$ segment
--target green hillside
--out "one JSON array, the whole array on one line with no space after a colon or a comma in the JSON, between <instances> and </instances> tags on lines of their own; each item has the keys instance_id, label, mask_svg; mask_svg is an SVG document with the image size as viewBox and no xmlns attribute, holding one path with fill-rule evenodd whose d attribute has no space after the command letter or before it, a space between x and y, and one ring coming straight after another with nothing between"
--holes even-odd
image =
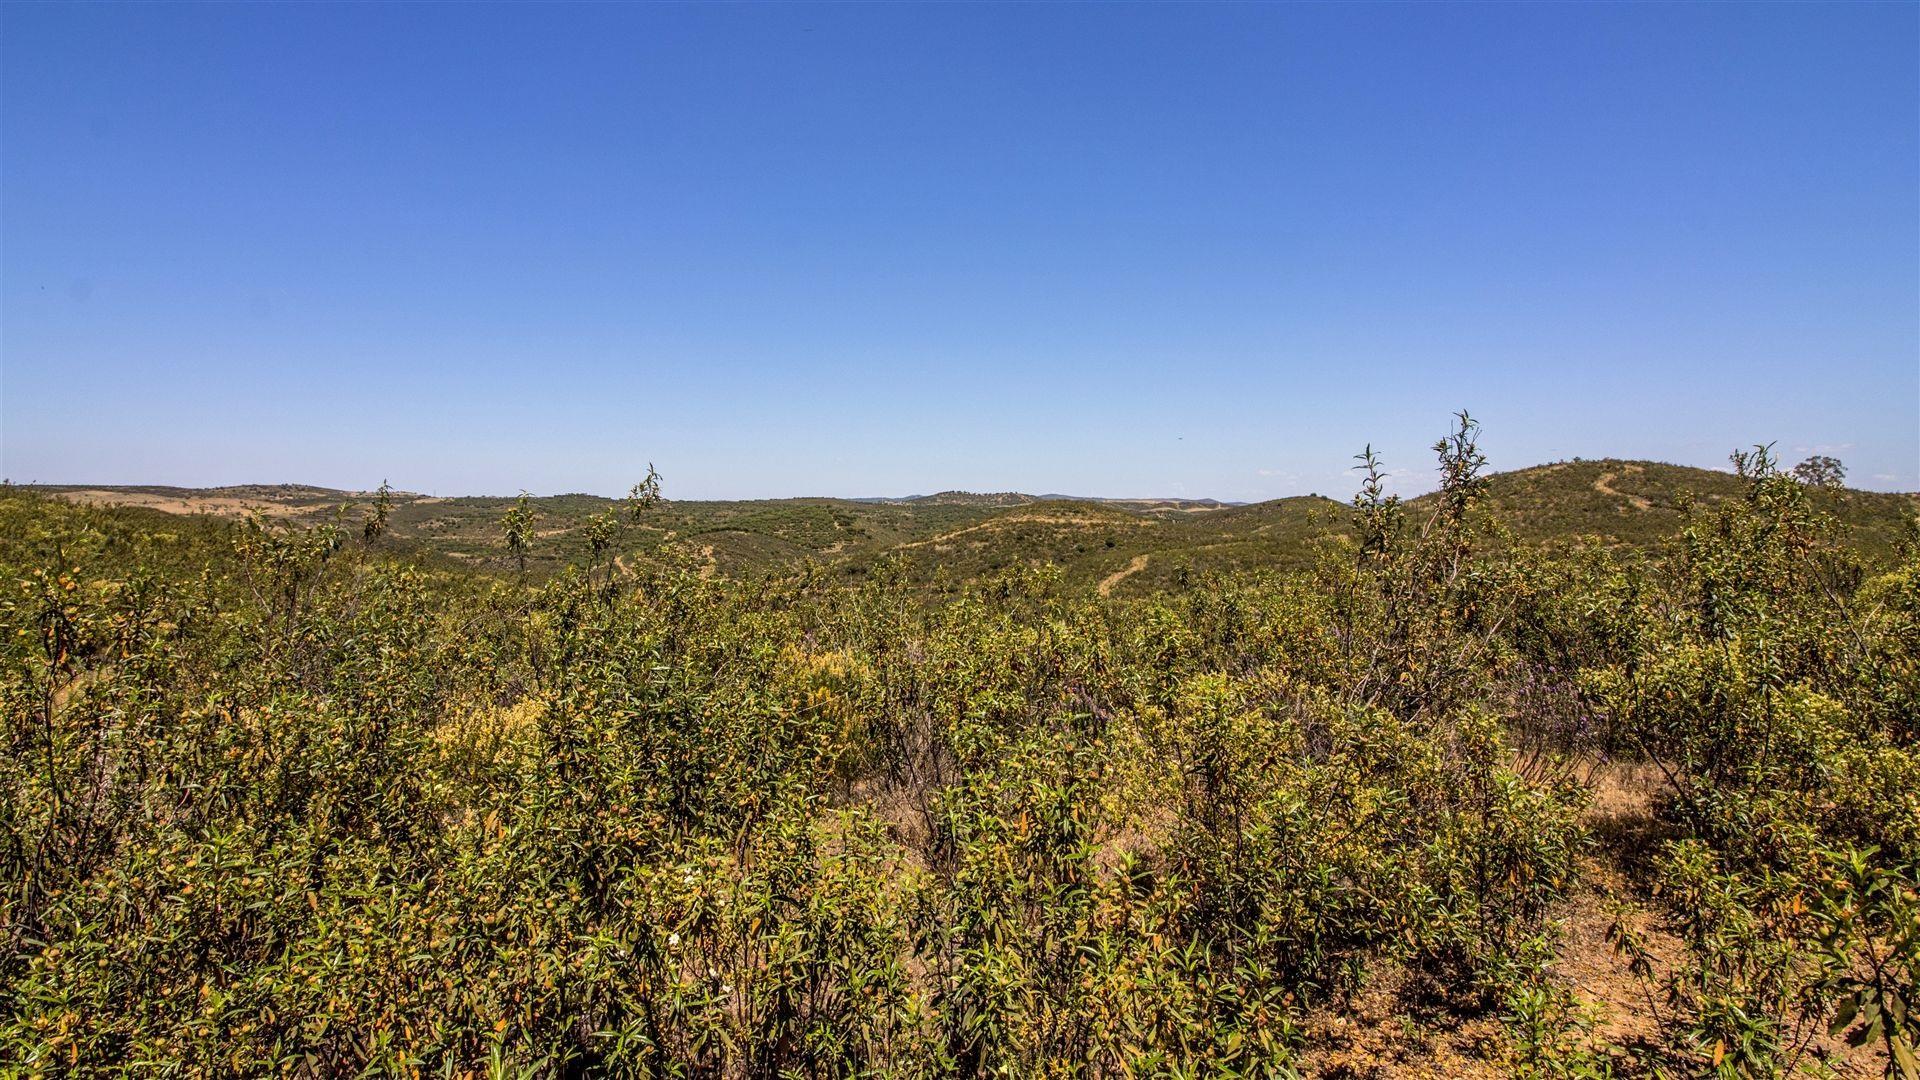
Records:
<instances>
[{"instance_id":1,"label":"green hillside","mask_svg":"<svg viewBox=\"0 0 1920 1080\"><path fill-rule=\"evenodd\" d=\"M1634 461L1571 462L1481 478L1465 420L1446 491L1406 503L1302 497L1242 506L951 494L919 499L662 503L593 527L614 501L580 494L531 500L533 560L523 575L502 551L499 521L514 499L401 496L382 535L359 494L304 487L0 490L0 962L0 1057L23 1075L868 1076L1372 1076L1599 1077L1727 1076L1884 1074L1914 1053L1907 1006L1919 961L1920 563L1888 557L1912 498L1814 489L1764 468L1748 478Z\"/></svg>"},{"instance_id":2,"label":"green hillside","mask_svg":"<svg viewBox=\"0 0 1920 1080\"><path fill-rule=\"evenodd\" d=\"M1646 548L1664 541L1679 531L1687 499L1706 506L1740 495L1746 483L1732 473L1652 462L1601 459L1555 463L1490 476L1485 512L1508 523L1518 537L1534 541L1591 535L1617 544ZM1905 519L1920 509L1920 496L1843 489L1808 488L1814 508L1834 516L1851 529L1853 542L1878 556L1889 552Z\"/></svg>"},{"instance_id":3,"label":"green hillside","mask_svg":"<svg viewBox=\"0 0 1920 1080\"><path fill-rule=\"evenodd\" d=\"M1320 496L1301 496L1239 506L1208 500L1098 499L945 492L897 499L804 498L740 501L674 501L662 504L624 538L623 556L641 556L676 544L713 574L733 577L787 571L813 561L840 578L862 579L884 562L911 580L937 589L1019 565L1052 564L1069 585L1131 596L1151 592L1197 575L1301 569L1326 546L1346 543L1351 526L1347 504ZM1605 459L1555 463L1490 475L1481 514L1525 544L1593 537L1610 546L1650 552L1679 533L1688 500L1703 508L1737 495L1743 482L1732 473L1652 462ZM293 524L318 524L350 504L364 508L372 495L292 484L208 489L52 486L43 490L78 501L238 519L253 511ZM514 501L507 497L433 497L401 493L391 519L395 547L431 563L504 570L498 519ZM1841 489L1809 489L1811 504L1847 526L1852 543L1872 558L1885 558L1920 503L1920 496ZM537 534L530 567L547 573L584 557L586 521L618 503L600 496L570 494L534 499ZM1410 522L1431 511L1432 495L1404 504Z\"/></svg>"}]
</instances>

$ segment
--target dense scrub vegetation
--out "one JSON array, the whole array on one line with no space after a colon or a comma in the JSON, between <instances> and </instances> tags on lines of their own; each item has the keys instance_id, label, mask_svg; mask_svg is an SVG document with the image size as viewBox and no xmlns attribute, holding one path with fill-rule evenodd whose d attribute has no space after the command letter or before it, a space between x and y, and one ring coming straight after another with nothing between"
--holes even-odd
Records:
<instances>
[{"instance_id":1,"label":"dense scrub vegetation","mask_svg":"<svg viewBox=\"0 0 1920 1080\"><path fill-rule=\"evenodd\" d=\"M0 1061L21 1073L787 1076L1286 1076L1315 1070L1314 1020L1388 979L1427 1008L1500 1021L1482 1062L1494 1074L1762 1074L1860 1068L1912 1075L1920 839L1920 552L1864 557L1807 488L1761 452L1741 458L1733 496L1674 509L1681 528L1657 554L1593 543L1520 544L1487 502L1483 460L1467 421L1439 445L1441 492L1410 506L1384 494L1372 461L1342 535L1301 571L1234 577L1185 570L1162 592L1105 598L1036 560L927 587L907 552L853 578L808 566L740 579L715 574L690 542L616 560L613 534L647 526L650 499L552 575L458 571L413 559L358 519L299 528L74 506L25 491L0 495L0 565L9 580L0 693ZM1614 1044L1591 1028L1582 989L1558 973L1558 912L1618 866L1616 948L1643 986L1658 1037ZM1618 762L1659 775L1645 821L1596 829L1590 780ZM1661 956L1635 906L1680 943ZM538 543L538 522L508 521L520 544Z\"/></svg>"},{"instance_id":2,"label":"dense scrub vegetation","mask_svg":"<svg viewBox=\"0 0 1920 1080\"><path fill-rule=\"evenodd\" d=\"M657 557L670 548L702 559L709 572L738 578L800 572L809 561L821 572L852 580L874 573L881 562L898 561L893 573L935 591L957 592L979 578L1038 561L1059 567L1063 588L1091 587L1129 569L1109 590L1137 597L1177 588L1195 574L1239 577L1263 571L1299 572L1314 568L1327 545L1348 542L1354 535L1349 506L1312 494L1230 507L1208 500L1107 500L953 493L905 499L867 500L804 498L738 502L680 501L659 504L617 539L621 555ZM1584 543L1654 554L1681 529L1688 501L1704 506L1744 496L1744 481L1731 473L1657 463L1606 459L1560 462L1489 475L1479 501L1518 542L1533 544L1581 537ZM311 527L335 521L343 502L386 506L381 532L384 553L440 569L517 570L520 557L502 543L501 518L520 504L516 498L434 497L395 491L361 493L287 485L218 488L38 488L70 500L242 517L256 510L283 524ZM1878 561L1890 557L1918 503L1915 495L1849 490L1824 483L1839 465L1811 463L1800 469L1821 482L1803 485L1812 507L1843 525L1847 544ZM578 494L527 498L533 518L525 573L542 580L593 556L593 523L621 510L615 500ZM1436 494L1410 500L1410 513L1430 512Z\"/></svg>"}]
</instances>

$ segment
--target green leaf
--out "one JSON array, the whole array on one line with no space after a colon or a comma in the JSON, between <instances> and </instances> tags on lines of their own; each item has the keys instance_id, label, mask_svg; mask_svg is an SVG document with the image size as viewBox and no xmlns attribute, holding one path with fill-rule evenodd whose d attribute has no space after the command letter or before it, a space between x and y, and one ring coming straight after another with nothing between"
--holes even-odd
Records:
<instances>
[{"instance_id":1,"label":"green leaf","mask_svg":"<svg viewBox=\"0 0 1920 1080\"><path fill-rule=\"evenodd\" d=\"M1836 1015L1829 1029L1829 1035L1837 1036L1846 1030L1853 1022L1858 1012L1859 1004L1859 994L1848 995L1840 1000L1837 1010Z\"/></svg>"},{"instance_id":2,"label":"green leaf","mask_svg":"<svg viewBox=\"0 0 1920 1080\"><path fill-rule=\"evenodd\" d=\"M1905 1038L1896 1037L1890 1041L1892 1060L1903 1078L1910 1080L1920 1076L1920 1061L1916 1061L1914 1049Z\"/></svg>"}]
</instances>

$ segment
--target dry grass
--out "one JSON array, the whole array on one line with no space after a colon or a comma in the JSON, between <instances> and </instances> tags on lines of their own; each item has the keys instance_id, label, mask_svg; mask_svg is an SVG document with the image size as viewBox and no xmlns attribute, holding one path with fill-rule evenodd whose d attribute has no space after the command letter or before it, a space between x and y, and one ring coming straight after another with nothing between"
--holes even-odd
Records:
<instances>
[{"instance_id":1,"label":"dry grass","mask_svg":"<svg viewBox=\"0 0 1920 1080\"><path fill-rule=\"evenodd\" d=\"M57 493L58 497L87 506L125 506L147 508L175 514L203 514L222 517L243 518L256 511L271 516L289 518L301 517L314 513L316 508L258 497L202 495L180 497L141 492L84 489Z\"/></svg>"}]
</instances>

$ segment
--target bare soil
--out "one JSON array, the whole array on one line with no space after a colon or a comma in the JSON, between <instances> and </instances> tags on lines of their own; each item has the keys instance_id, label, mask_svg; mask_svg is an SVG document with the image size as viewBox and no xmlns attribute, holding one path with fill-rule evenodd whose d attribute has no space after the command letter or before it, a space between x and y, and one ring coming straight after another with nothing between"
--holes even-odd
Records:
<instances>
[{"instance_id":1,"label":"bare soil","mask_svg":"<svg viewBox=\"0 0 1920 1080\"><path fill-rule=\"evenodd\" d=\"M1593 486L1595 490L1609 496L1622 499L1636 510L1644 512L1653 510L1652 503L1646 498L1617 490L1611 486L1612 482L1622 474L1607 471L1596 479ZM1636 474L1644 471L1641 466L1628 464L1622 468L1625 474Z\"/></svg>"},{"instance_id":2,"label":"bare soil","mask_svg":"<svg viewBox=\"0 0 1920 1080\"><path fill-rule=\"evenodd\" d=\"M1128 577L1143 570L1148 564L1149 556L1144 553L1133 557L1127 566L1107 576L1098 583L1097 590L1100 596L1109 596L1114 588Z\"/></svg>"}]
</instances>

